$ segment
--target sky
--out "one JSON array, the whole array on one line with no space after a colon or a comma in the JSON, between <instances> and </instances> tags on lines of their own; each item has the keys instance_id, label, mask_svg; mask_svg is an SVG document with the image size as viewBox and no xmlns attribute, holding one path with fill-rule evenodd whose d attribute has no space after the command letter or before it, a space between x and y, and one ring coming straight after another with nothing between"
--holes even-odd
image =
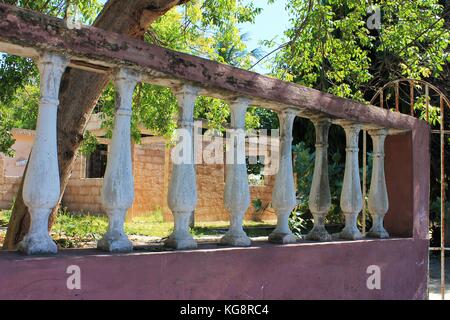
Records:
<instances>
[{"instance_id":1,"label":"sky","mask_svg":"<svg viewBox=\"0 0 450 320\"><path fill-rule=\"evenodd\" d=\"M270 40L276 37L275 41L281 44L283 39L284 31L290 27L289 16L285 8L287 0L275 0L275 3L271 4L267 4L267 0L256 0L254 5L260 7L263 9L260 15L258 15L254 24L248 23L240 25L242 33L249 32L249 38L247 42L249 50L259 47L262 47L257 43L262 40ZM270 70L265 69L263 61L252 70L253 71L261 73L266 73ZM272 50L265 48L262 48L267 54Z\"/></svg>"}]
</instances>

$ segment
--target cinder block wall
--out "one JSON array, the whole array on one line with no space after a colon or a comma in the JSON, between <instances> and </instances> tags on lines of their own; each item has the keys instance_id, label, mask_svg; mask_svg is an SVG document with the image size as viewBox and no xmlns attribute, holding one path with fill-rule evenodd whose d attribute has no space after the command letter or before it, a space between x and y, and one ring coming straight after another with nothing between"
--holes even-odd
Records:
<instances>
[{"instance_id":1,"label":"cinder block wall","mask_svg":"<svg viewBox=\"0 0 450 320\"><path fill-rule=\"evenodd\" d=\"M167 206L167 201L165 196L167 187L166 166L165 160L166 156L166 149L164 143L153 143L155 144L133 145L133 168L135 191L135 199L132 207L129 211L127 217L129 219L133 217L152 212L159 209L164 210Z\"/></svg>"},{"instance_id":2,"label":"cinder block wall","mask_svg":"<svg viewBox=\"0 0 450 320\"><path fill-rule=\"evenodd\" d=\"M85 172L86 160L84 156L78 155L75 161L71 177L65 191L62 201L62 206L67 208L69 211L82 213L86 212L93 213L104 213L101 203L101 191L103 180L104 179L94 178L85 179Z\"/></svg>"}]
</instances>

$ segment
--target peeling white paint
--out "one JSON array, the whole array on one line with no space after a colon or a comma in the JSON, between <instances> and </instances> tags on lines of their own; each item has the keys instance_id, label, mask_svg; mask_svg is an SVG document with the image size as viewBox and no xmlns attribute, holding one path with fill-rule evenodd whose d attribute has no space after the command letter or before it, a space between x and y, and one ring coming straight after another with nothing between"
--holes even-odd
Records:
<instances>
[{"instance_id":1,"label":"peeling white paint","mask_svg":"<svg viewBox=\"0 0 450 320\"><path fill-rule=\"evenodd\" d=\"M362 208L362 196L361 183L359 174L358 151L359 151L358 146L359 133L362 127L362 125L347 121L342 121L340 122L346 133L346 156L344 177L340 201L341 208L345 217L345 227L338 235L339 239L355 240L360 239L363 237L357 226L357 221L358 215Z\"/></svg>"},{"instance_id":2,"label":"peeling white paint","mask_svg":"<svg viewBox=\"0 0 450 320\"><path fill-rule=\"evenodd\" d=\"M39 58L37 62L40 74L40 100L39 111L36 129L36 135L24 181L23 192L23 199L29 210L31 223L28 233L18 245L18 250L30 254L48 254L57 252L57 247L49 235L48 230L48 221L52 208L57 205L60 193L60 183L57 154L57 139L56 134L58 99L61 78L69 60L62 56L44 52Z\"/></svg>"}]
</instances>

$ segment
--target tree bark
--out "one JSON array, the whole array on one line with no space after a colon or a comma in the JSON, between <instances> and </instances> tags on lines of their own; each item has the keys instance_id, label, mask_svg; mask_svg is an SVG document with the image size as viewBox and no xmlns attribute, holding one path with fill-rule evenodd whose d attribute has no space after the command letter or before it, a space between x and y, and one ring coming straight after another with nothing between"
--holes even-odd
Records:
<instances>
[{"instance_id":1,"label":"tree bark","mask_svg":"<svg viewBox=\"0 0 450 320\"><path fill-rule=\"evenodd\" d=\"M76 155L83 138L84 131L93 109L110 79L108 75L101 75L77 69L68 68L62 78L60 90L60 104L58 112L57 130L58 142L58 157L61 186L60 201L69 180ZM109 0L94 23L93 26L109 31L127 35L142 39L147 28L158 18L175 6L190 1L188 0L135 0L131 1ZM4 250L14 250L18 243L28 231L30 222L29 212L22 198L22 188L24 179L22 178L21 186L16 197L3 246ZM49 229L53 223L59 207L55 207L49 220Z\"/></svg>"}]
</instances>

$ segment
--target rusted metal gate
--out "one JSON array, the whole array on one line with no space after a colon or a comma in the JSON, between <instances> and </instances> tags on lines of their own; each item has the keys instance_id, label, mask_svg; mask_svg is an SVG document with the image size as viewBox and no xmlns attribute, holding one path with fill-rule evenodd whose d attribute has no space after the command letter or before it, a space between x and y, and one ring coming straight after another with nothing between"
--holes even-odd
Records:
<instances>
[{"instance_id":1,"label":"rusted metal gate","mask_svg":"<svg viewBox=\"0 0 450 320\"><path fill-rule=\"evenodd\" d=\"M429 123L432 128L432 135L440 135L440 242L440 246L430 246L430 251L440 251L440 287L441 299L445 300L445 251L450 249L449 247L445 247L445 150L445 141L446 135L450 135L450 129L446 128L445 105L450 109L450 101L440 89L433 85L425 81L403 78L388 83L378 90L372 99L371 104L383 108L421 118ZM366 199L367 171L367 134L364 130L363 139L363 199ZM365 224L366 218L366 203L364 200L362 227L364 233L366 228Z\"/></svg>"}]
</instances>

